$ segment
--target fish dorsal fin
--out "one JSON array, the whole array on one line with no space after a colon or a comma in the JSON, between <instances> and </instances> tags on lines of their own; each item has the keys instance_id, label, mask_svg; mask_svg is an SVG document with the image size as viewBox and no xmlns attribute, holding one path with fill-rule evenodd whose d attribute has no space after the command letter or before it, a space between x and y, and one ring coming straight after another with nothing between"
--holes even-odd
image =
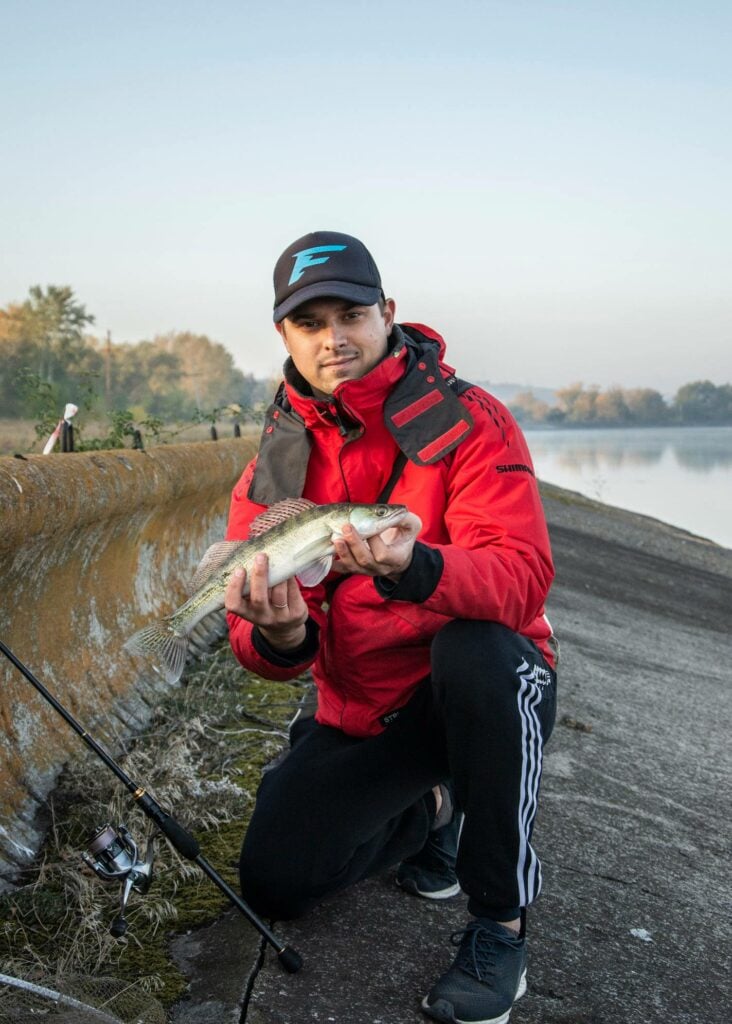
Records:
<instances>
[{"instance_id":1,"label":"fish dorsal fin","mask_svg":"<svg viewBox=\"0 0 732 1024\"><path fill-rule=\"evenodd\" d=\"M192 595L206 583L216 571L220 569L246 541L219 541L208 548L199 564L189 585L189 593Z\"/></svg>"},{"instance_id":2,"label":"fish dorsal fin","mask_svg":"<svg viewBox=\"0 0 732 1024\"><path fill-rule=\"evenodd\" d=\"M267 510L256 517L249 526L250 536L258 536L283 522L287 519L313 507L316 503L304 498L285 499L270 506Z\"/></svg>"}]
</instances>

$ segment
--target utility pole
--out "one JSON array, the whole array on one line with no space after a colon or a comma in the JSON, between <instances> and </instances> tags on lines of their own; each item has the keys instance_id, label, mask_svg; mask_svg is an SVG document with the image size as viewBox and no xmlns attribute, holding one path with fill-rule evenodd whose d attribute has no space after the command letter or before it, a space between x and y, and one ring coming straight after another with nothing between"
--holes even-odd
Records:
<instances>
[{"instance_id":1,"label":"utility pole","mask_svg":"<svg viewBox=\"0 0 732 1024\"><path fill-rule=\"evenodd\" d=\"M107 408L110 409L111 391L111 333L108 329L106 335L105 358L105 393Z\"/></svg>"}]
</instances>

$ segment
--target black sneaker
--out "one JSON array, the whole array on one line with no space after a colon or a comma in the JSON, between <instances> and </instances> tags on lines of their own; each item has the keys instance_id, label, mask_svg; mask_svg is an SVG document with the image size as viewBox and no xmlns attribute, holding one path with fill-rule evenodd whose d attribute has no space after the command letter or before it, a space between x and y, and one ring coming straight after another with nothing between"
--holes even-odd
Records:
<instances>
[{"instance_id":1,"label":"black sneaker","mask_svg":"<svg viewBox=\"0 0 732 1024\"><path fill-rule=\"evenodd\" d=\"M430 832L423 848L415 855L403 861L398 868L396 878L397 884L406 891L414 895L433 900L447 899L460 893L460 887L455 871L458 844L464 816L458 809L454 808L451 819L442 827Z\"/></svg>"},{"instance_id":2,"label":"black sneaker","mask_svg":"<svg viewBox=\"0 0 732 1024\"><path fill-rule=\"evenodd\" d=\"M508 1020L513 1003L526 992L526 958L525 939L517 936L496 922L486 918L479 918L470 922L464 931L454 933L450 940L460 947L453 965L438 981L422 1002L422 1008L433 1019L451 1024L505 1024Z\"/></svg>"}]
</instances>

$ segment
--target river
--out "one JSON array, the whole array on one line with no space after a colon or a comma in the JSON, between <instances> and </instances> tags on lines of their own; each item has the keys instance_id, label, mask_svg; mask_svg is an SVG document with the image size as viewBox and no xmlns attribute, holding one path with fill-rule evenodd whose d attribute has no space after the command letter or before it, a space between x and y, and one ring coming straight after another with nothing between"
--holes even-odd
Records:
<instances>
[{"instance_id":1,"label":"river","mask_svg":"<svg viewBox=\"0 0 732 1024\"><path fill-rule=\"evenodd\" d=\"M732 427L671 427L638 429L566 429L525 431L538 478L606 503L651 516L732 548Z\"/></svg>"}]
</instances>

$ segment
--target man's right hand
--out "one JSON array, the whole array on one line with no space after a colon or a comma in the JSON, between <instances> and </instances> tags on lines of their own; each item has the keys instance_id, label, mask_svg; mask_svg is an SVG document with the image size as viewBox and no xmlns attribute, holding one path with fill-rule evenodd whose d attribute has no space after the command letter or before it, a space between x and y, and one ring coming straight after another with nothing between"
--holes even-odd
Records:
<instances>
[{"instance_id":1,"label":"man's right hand","mask_svg":"<svg viewBox=\"0 0 732 1024\"><path fill-rule=\"evenodd\" d=\"M275 650L286 651L299 647L306 639L305 625L309 612L296 579L292 578L270 587L268 583L268 558L262 553L255 556L250 576L250 588L247 596L242 593L246 579L246 571L240 567L234 571L225 592L224 600L226 611L234 613L257 626L265 639Z\"/></svg>"}]
</instances>

